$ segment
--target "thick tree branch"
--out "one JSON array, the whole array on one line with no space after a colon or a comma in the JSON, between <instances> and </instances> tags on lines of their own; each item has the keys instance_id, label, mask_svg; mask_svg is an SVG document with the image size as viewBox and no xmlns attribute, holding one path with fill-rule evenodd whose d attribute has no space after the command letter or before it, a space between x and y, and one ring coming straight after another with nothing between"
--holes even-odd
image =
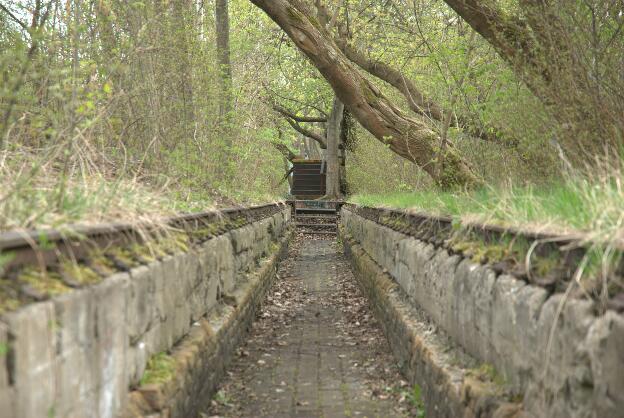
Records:
<instances>
[{"instance_id":1,"label":"thick tree branch","mask_svg":"<svg viewBox=\"0 0 624 418\"><path fill-rule=\"evenodd\" d=\"M296 45L311 61L331 86L338 97L365 129L399 155L414 162L429 174L441 187L474 186L479 181L467 163L460 157L455 148L449 145L444 153L438 152L439 136L422 121L411 118L401 111L381 93L381 91L360 74L351 62L335 44L331 35L320 25L312 23L312 13L305 4L298 0L250 0L256 5L261 8L286 32ZM444 159L444 172L438 175L434 164L440 158Z\"/></svg>"},{"instance_id":2,"label":"thick tree branch","mask_svg":"<svg viewBox=\"0 0 624 418\"><path fill-rule=\"evenodd\" d=\"M285 117L286 121L290 124L293 129L305 136L319 143L319 144L322 149L326 149L327 145L324 137L320 134L316 132L308 130L300 125L295 121L288 117Z\"/></svg>"},{"instance_id":3,"label":"thick tree branch","mask_svg":"<svg viewBox=\"0 0 624 418\"><path fill-rule=\"evenodd\" d=\"M551 114L559 123L565 133L562 140L567 142L566 151L567 157L583 167L587 163L586 154L593 152L603 152L605 144L616 148L621 145L621 133L624 126L621 107L616 101L606 104L605 98L600 96L598 83L592 74L597 61L594 57L584 57L584 49L592 46L579 44L579 40L575 35L575 29L561 13L561 6L556 2L540 0L520 0L520 16L514 16L507 13L500 2L472 0L445 0L475 31L483 36L511 66L515 73L538 99L551 110Z\"/></svg>"},{"instance_id":4,"label":"thick tree branch","mask_svg":"<svg viewBox=\"0 0 624 418\"><path fill-rule=\"evenodd\" d=\"M272 144L287 160L292 161L297 158L298 158L298 155L293 152L288 146L282 143L278 142L272 142Z\"/></svg>"},{"instance_id":5,"label":"thick tree branch","mask_svg":"<svg viewBox=\"0 0 624 418\"><path fill-rule=\"evenodd\" d=\"M304 123L322 123L327 122L327 117L314 117L298 116L293 112L283 107L278 104L273 104L272 106L274 110L286 117L291 119L297 122Z\"/></svg>"},{"instance_id":6,"label":"thick tree branch","mask_svg":"<svg viewBox=\"0 0 624 418\"><path fill-rule=\"evenodd\" d=\"M531 29L525 22L517 18L507 15L497 7L495 3L490 1L466 0L444 0L456 12L478 33L495 48L501 57L511 64L524 81L528 88L537 96L543 98L543 94L535 82L539 80L547 84L552 81L552 73L546 61L539 55Z\"/></svg>"},{"instance_id":7,"label":"thick tree branch","mask_svg":"<svg viewBox=\"0 0 624 418\"><path fill-rule=\"evenodd\" d=\"M348 43L348 33L343 25L339 25L338 30L340 34L335 40L345 56L363 70L396 88L405 98L411 110L416 113L441 122L445 121L445 116L452 111L443 108L427 97L416 87L414 83L399 70L383 62L372 59ZM502 137L499 130L491 126L478 126L469 118L459 115L450 122L450 126L459 127L471 136L486 141L513 147L518 145L518 140L509 141ZM320 20L325 24L330 17L327 9L318 1L317 8Z\"/></svg>"},{"instance_id":8,"label":"thick tree branch","mask_svg":"<svg viewBox=\"0 0 624 418\"><path fill-rule=\"evenodd\" d=\"M2 10L16 23L24 30L28 32L29 31L29 27L23 22L16 17L7 7L0 3L0 9Z\"/></svg>"},{"instance_id":9,"label":"thick tree branch","mask_svg":"<svg viewBox=\"0 0 624 418\"><path fill-rule=\"evenodd\" d=\"M372 60L356 49L342 40L338 45L348 58L365 71L396 88L405 98L411 110L416 113L433 119L440 122L445 121L445 115L451 111L443 108L420 92L411 80L400 71L383 62ZM499 130L490 126L478 126L469 118L460 115L452 119L450 126L459 127L471 136L486 141L509 146L515 146L520 142L516 139L509 141L502 137Z\"/></svg>"}]
</instances>

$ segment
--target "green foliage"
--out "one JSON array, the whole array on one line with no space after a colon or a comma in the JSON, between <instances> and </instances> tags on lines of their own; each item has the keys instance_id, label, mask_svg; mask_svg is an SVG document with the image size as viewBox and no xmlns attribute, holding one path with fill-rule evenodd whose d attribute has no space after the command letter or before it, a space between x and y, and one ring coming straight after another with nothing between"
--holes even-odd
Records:
<instances>
[{"instance_id":1,"label":"green foliage","mask_svg":"<svg viewBox=\"0 0 624 418\"><path fill-rule=\"evenodd\" d=\"M144 373L140 381L140 385L157 384L164 383L170 380L174 376L175 370L175 363L172 357L165 353L159 353L152 356L149 360Z\"/></svg>"},{"instance_id":2,"label":"green foliage","mask_svg":"<svg viewBox=\"0 0 624 418\"><path fill-rule=\"evenodd\" d=\"M0 116L9 114L6 125L1 119L0 134L5 150L0 152L0 179L6 186L0 193L0 229L61 225L86 220L142 219L179 211L198 211L217 205L265 201L287 196L286 182L279 182L289 166L270 144L277 141L302 154L306 145L282 118L275 115L267 102L278 101L300 115L318 115L329 110L334 93L312 65L265 15L248 0L230 0L230 32L233 108L228 115L219 115L221 69L216 60L214 17L207 2L199 14L193 3L103 0L95 3L75 0L53 10L40 32L26 34L6 13L0 12ZM550 222L576 228L592 224L613 226L617 206L610 207L602 222L595 218L596 208L588 206L587 196L580 197L572 188L562 187L560 150L573 135L514 73L514 69L443 2L418 1L388 5L362 0L350 0L337 10L335 1L326 4L342 23L349 18L350 43L372 58L400 69L428 98L484 130L502 133L501 144L472 138L465 130L450 126L447 133L457 150L497 192L479 191L466 200L426 191L433 187L428 177L411 163L401 159L361 129L348 139L346 159L349 189L361 194L421 191L416 207L458 215L463 212L487 214L494 219L517 218L522 222ZM580 51L579 60L597 64L586 72L593 84L613 81L608 90L622 91L618 69L624 45L613 24L615 13L604 4L591 37L583 25L570 25L570 17L586 22L593 16L587 5L572 2L559 12L575 45L586 46L589 38L595 43ZM397 107L408 109L405 97L393 87L372 80ZM529 18L517 2L499 3L510 20ZM26 22L34 10L16 2L7 6ZM440 121L421 118L424 125L438 133L445 131ZM519 195L509 198L504 193L508 179L521 186L507 191ZM594 89L605 99L613 96L601 84ZM511 207L493 204L487 199L498 199ZM526 184L536 184L534 191L521 189ZM34 40L38 47L29 55Z\"/></svg>"},{"instance_id":3,"label":"green foliage","mask_svg":"<svg viewBox=\"0 0 624 418\"><path fill-rule=\"evenodd\" d=\"M614 182L590 182L583 178L575 178L563 183L540 187L534 186L515 186L511 184L497 188L489 187L470 192L441 192L432 190L410 193L401 193L370 195L363 194L354 196L351 201L362 205L420 209L427 212L508 225L531 227L539 225L547 225L551 229L564 231L569 230L586 230L606 239L620 228L618 208L624 207L624 193Z\"/></svg>"},{"instance_id":4,"label":"green foliage","mask_svg":"<svg viewBox=\"0 0 624 418\"><path fill-rule=\"evenodd\" d=\"M503 387L506 383L505 379L498 373L494 366L488 363L485 363L477 368L470 370L469 373L482 380L491 382L498 386L499 388Z\"/></svg>"},{"instance_id":5,"label":"green foliage","mask_svg":"<svg viewBox=\"0 0 624 418\"><path fill-rule=\"evenodd\" d=\"M283 172L281 159L267 143L268 136L275 134L271 115L257 110L259 105L257 64L274 51L265 29L268 23L248 1L231 1L231 37L233 71L235 76L233 117L221 118L218 113L219 80L214 48L215 30L211 13L200 13L188 2L169 3L166 7L151 1L135 2L101 1L94 4L81 0L74 0L59 8L51 7L51 15L44 24L46 31L37 32L38 48L28 55L31 37L0 10L0 117L9 116L6 126L0 118L0 179L8 187L0 191L0 229L39 226L57 226L81 220L118 219L120 212L131 218L177 210L190 211L204 210L217 204L274 199L287 191L276 183ZM23 8L19 3L8 7L26 22L34 10ZM264 76L266 81L276 73L272 68Z\"/></svg>"},{"instance_id":6,"label":"green foliage","mask_svg":"<svg viewBox=\"0 0 624 418\"><path fill-rule=\"evenodd\" d=\"M49 239L45 231L40 231L38 238L38 244L40 249L45 251L49 250L53 250L55 248L55 244L49 240Z\"/></svg>"},{"instance_id":7,"label":"green foliage","mask_svg":"<svg viewBox=\"0 0 624 418\"><path fill-rule=\"evenodd\" d=\"M21 283L32 288L36 292L47 297L58 295L69 291L71 289L65 285L58 273L42 271L38 268L32 267L25 267L20 273L17 280Z\"/></svg>"},{"instance_id":8,"label":"green foliage","mask_svg":"<svg viewBox=\"0 0 624 418\"><path fill-rule=\"evenodd\" d=\"M2 252L4 253L0 253L0 272L3 271L4 267L5 266L12 261L15 257L15 253L13 252Z\"/></svg>"},{"instance_id":9,"label":"green foliage","mask_svg":"<svg viewBox=\"0 0 624 418\"><path fill-rule=\"evenodd\" d=\"M425 407L424 402L422 398L422 391L421 387L417 384L415 384L412 389L408 394L407 398L413 407L416 408L416 417L421 418L425 418Z\"/></svg>"},{"instance_id":10,"label":"green foliage","mask_svg":"<svg viewBox=\"0 0 624 418\"><path fill-rule=\"evenodd\" d=\"M215 395L214 397L214 401L224 406L228 407L232 406L232 401L229 395L223 390L219 390Z\"/></svg>"}]
</instances>

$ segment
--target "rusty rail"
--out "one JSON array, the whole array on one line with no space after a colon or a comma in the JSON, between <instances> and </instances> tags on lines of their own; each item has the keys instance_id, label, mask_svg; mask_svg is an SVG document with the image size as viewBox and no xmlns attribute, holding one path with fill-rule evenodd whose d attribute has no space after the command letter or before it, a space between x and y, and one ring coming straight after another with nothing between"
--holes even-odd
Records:
<instances>
[{"instance_id":1,"label":"rusty rail","mask_svg":"<svg viewBox=\"0 0 624 418\"><path fill-rule=\"evenodd\" d=\"M190 231L217 222L236 219L245 221L241 225L247 224L259 219L270 216L287 206L283 203L273 203L259 206L232 208L180 215L165 218L158 222L128 223L106 223L94 225L71 225L62 230L56 229L45 229L22 231L11 231L0 234L0 254L5 260L0 271L0 276L8 271L28 265L37 265L42 268L54 264L64 255L80 261L92 248L105 248L115 245L131 242L145 242L146 232L161 230L165 227L186 231Z\"/></svg>"},{"instance_id":2,"label":"rusty rail","mask_svg":"<svg viewBox=\"0 0 624 418\"><path fill-rule=\"evenodd\" d=\"M523 238L530 249L525 255L525 259L518 263L508 259L496 260L480 260L480 262L489 264L498 273L507 273L525 281L558 292L565 288L576 272L591 247L601 245L588 239L586 234L562 234L522 230L518 228L472 222L463 222L459 225L452 217L384 208L378 208L346 203L343 208L373 222L439 247L443 247L452 253L471 258L470 250L457 250L453 245L453 239L465 234L477 237L487 245L500 243L504 238L516 239ZM547 274L539 274L535 272L531 259L550 257L554 254L558 255L559 265ZM609 307L624 312L624 292L620 291L609 300ZM619 278L624 275L624 256L616 258L610 274L615 275ZM595 289L589 289L597 297L600 290L601 282L597 281ZM616 248L620 255L624 254L624 247L616 244Z\"/></svg>"}]
</instances>

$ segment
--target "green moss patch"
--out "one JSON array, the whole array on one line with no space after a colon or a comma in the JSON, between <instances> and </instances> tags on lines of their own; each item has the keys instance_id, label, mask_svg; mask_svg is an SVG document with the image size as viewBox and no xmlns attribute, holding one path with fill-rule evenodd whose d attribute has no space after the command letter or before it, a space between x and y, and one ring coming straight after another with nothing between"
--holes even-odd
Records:
<instances>
[{"instance_id":1,"label":"green moss patch","mask_svg":"<svg viewBox=\"0 0 624 418\"><path fill-rule=\"evenodd\" d=\"M59 273L43 271L41 269L33 267L25 267L20 273L18 277L18 282L22 284L30 287L37 293L45 297L50 297L67 292L72 289L64 284Z\"/></svg>"},{"instance_id":2,"label":"green moss patch","mask_svg":"<svg viewBox=\"0 0 624 418\"><path fill-rule=\"evenodd\" d=\"M165 383L170 380L175 374L175 361L171 356L165 353L158 353L151 357L148 362L146 369L140 381L140 385L157 384Z\"/></svg>"},{"instance_id":3,"label":"green moss patch","mask_svg":"<svg viewBox=\"0 0 624 418\"><path fill-rule=\"evenodd\" d=\"M80 285L84 285L96 283L102 280L99 274L83 263L77 263L71 260L66 259L60 261L60 267L61 275L69 278L73 281Z\"/></svg>"}]
</instances>

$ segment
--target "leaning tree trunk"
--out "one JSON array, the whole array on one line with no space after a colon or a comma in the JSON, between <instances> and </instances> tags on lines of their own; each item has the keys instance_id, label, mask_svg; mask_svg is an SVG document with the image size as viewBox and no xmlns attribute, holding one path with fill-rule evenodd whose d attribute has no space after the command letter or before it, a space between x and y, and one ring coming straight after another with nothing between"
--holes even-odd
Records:
<instances>
[{"instance_id":1,"label":"leaning tree trunk","mask_svg":"<svg viewBox=\"0 0 624 418\"><path fill-rule=\"evenodd\" d=\"M299 49L308 57L332 87L336 95L363 127L397 154L415 163L424 170L443 188L473 186L479 182L472 170L452 146L447 147L444 153L440 153L440 137L423 122L405 115L384 96L379 89L362 76L336 45L331 37L312 15L306 6L300 0L250 0L256 5L264 10L288 35ZM436 161L442 157L441 172L436 171Z\"/></svg>"},{"instance_id":2,"label":"leaning tree trunk","mask_svg":"<svg viewBox=\"0 0 624 418\"><path fill-rule=\"evenodd\" d=\"M344 106L337 97L334 97L332 110L327 121L327 135L326 139L327 147L325 154L326 160L326 191L324 199L331 200L338 200L341 198L340 179L339 142L340 144L341 125L343 117Z\"/></svg>"},{"instance_id":3,"label":"leaning tree trunk","mask_svg":"<svg viewBox=\"0 0 624 418\"><path fill-rule=\"evenodd\" d=\"M520 15L511 14L500 2L472 0L443 0L454 10L506 60L517 75L540 101L552 110L552 114L566 133L563 139L568 159L583 167L592 162L588 156L604 152L605 146L619 148L624 124L619 99L608 100L597 92L599 86L590 69L595 63L593 58L589 60L583 58L582 49L591 47L579 43L572 32L573 26L560 16L561 5L556 2L520 0ZM583 22L583 16L577 16L578 22Z\"/></svg>"}]
</instances>

